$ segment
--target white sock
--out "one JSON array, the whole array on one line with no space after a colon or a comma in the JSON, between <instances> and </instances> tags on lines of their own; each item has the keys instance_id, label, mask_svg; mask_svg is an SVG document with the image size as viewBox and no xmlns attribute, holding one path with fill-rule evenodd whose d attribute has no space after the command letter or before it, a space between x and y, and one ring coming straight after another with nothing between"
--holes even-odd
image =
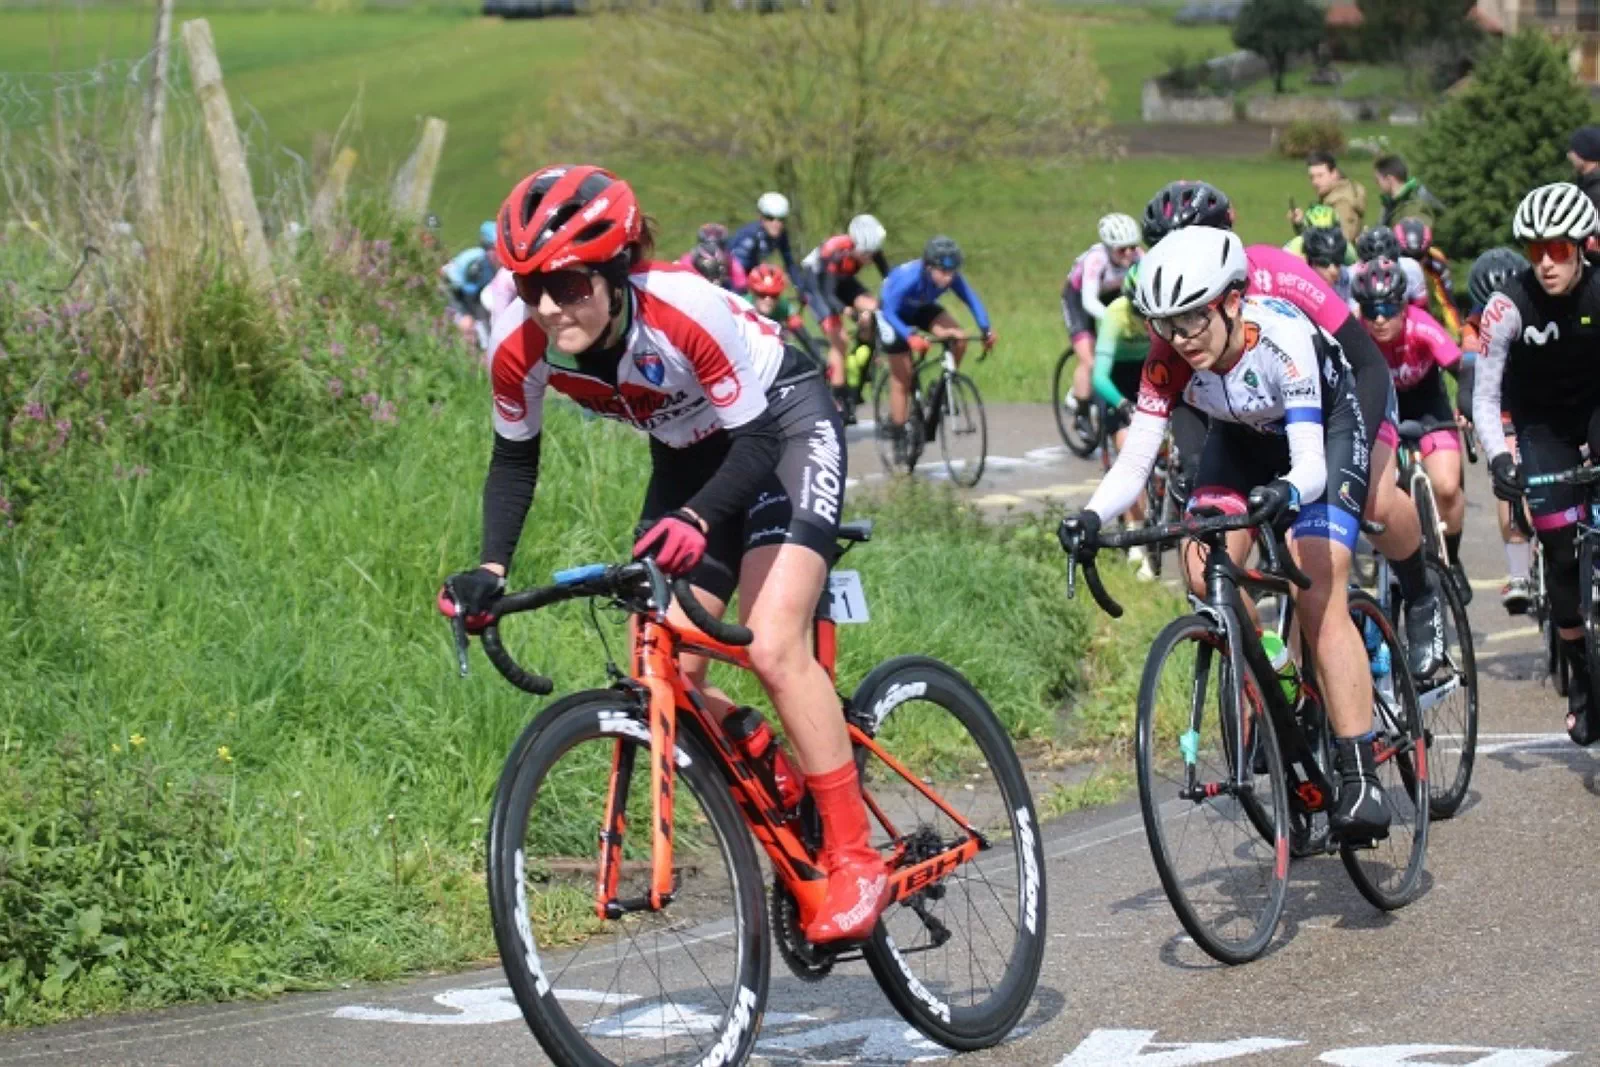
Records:
<instances>
[{"instance_id":1,"label":"white sock","mask_svg":"<svg viewBox=\"0 0 1600 1067\"><path fill-rule=\"evenodd\" d=\"M1527 579L1529 575L1531 564L1531 544L1527 542L1505 543L1505 550L1509 577Z\"/></svg>"}]
</instances>

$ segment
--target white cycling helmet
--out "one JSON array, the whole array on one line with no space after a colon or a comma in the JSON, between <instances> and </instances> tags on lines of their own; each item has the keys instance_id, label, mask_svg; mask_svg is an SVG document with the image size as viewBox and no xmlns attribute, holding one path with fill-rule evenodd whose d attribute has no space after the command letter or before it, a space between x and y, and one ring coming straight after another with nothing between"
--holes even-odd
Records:
<instances>
[{"instance_id":1,"label":"white cycling helmet","mask_svg":"<svg viewBox=\"0 0 1600 1067\"><path fill-rule=\"evenodd\" d=\"M886 237L886 229L873 215L861 214L852 218L848 225L847 232L857 251L870 255L881 251Z\"/></svg>"},{"instance_id":2,"label":"white cycling helmet","mask_svg":"<svg viewBox=\"0 0 1600 1067\"><path fill-rule=\"evenodd\" d=\"M1111 249L1119 249L1138 245L1141 240L1141 229L1133 218L1125 214L1113 213L1102 217L1098 224L1098 235L1101 242Z\"/></svg>"},{"instance_id":3,"label":"white cycling helmet","mask_svg":"<svg viewBox=\"0 0 1600 1067\"><path fill-rule=\"evenodd\" d=\"M1600 216L1591 200L1577 185L1565 181L1538 187L1525 196L1516 210L1513 226L1515 236L1521 240L1565 239L1580 243L1600 229Z\"/></svg>"},{"instance_id":4,"label":"white cycling helmet","mask_svg":"<svg viewBox=\"0 0 1600 1067\"><path fill-rule=\"evenodd\" d=\"M1248 265L1242 241L1232 232L1211 227L1190 226L1171 232L1160 240L1141 260L1135 299L1136 308L1146 318L1164 318L1206 307L1232 287L1243 287L1247 279Z\"/></svg>"},{"instance_id":5,"label":"white cycling helmet","mask_svg":"<svg viewBox=\"0 0 1600 1067\"><path fill-rule=\"evenodd\" d=\"M757 202L757 210L763 217L775 219L786 219L789 213L790 207L788 199L781 193L769 191L761 195Z\"/></svg>"}]
</instances>

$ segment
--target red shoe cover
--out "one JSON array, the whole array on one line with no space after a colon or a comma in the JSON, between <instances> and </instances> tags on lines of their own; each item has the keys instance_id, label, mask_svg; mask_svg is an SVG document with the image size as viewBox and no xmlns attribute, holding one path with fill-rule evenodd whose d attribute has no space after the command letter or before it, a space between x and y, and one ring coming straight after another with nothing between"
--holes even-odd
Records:
<instances>
[{"instance_id":1,"label":"red shoe cover","mask_svg":"<svg viewBox=\"0 0 1600 1067\"><path fill-rule=\"evenodd\" d=\"M807 786L816 803L823 830L822 863L828 873L828 888L823 902L804 933L814 943L861 939L869 936L888 897L887 864L870 845L870 828L854 761L821 775L807 775Z\"/></svg>"}]
</instances>

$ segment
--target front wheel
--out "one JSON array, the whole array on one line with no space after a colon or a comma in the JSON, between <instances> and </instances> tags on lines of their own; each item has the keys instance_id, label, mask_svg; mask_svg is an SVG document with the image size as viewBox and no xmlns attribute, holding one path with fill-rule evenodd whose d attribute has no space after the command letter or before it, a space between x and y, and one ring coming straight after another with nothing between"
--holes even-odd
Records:
<instances>
[{"instance_id":1,"label":"front wheel","mask_svg":"<svg viewBox=\"0 0 1600 1067\"><path fill-rule=\"evenodd\" d=\"M1479 706L1475 655L1469 617L1451 573L1439 559L1428 556L1427 565L1444 599L1444 655L1442 665L1428 678L1417 681L1427 744L1430 818L1446 819L1456 813L1466 796L1474 766Z\"/></svg>"},{"instance_id":2,"label":"front wheel","mask_svg":"<svg viewBox=\"0 0 1600 1067\"><path fill-rule=\"evenodd\" d=\"M1349 591L1350 613L1356 628L1370 640L1369 668L1373 676L1373 722L1376 771L1392 819L1388 837L1371 847L1342 845L1341 858L1357 889L1378 909L1394 910L1412 901L1421 890L1429 822L1428 752L1422 715L1402 644L1377 601L1363 591Z\"/></svg>"},{"instance_id":3,"label":"front wheel","mask_svg":"<svg viewBox=\"0 0 1600 1067\"><path fill-rule=\"evenodd\" d=\"M597 689L568 697L546 708L517 741L497 785L490 821L486 871L493 928L505 972L527 1025L557 1067L600 1067L637 1060L646 1047L666 1062L743 1064L753 1049L767 996L770 968L762 872L747 831L709 752L687 729L678 732L672 834L675 893L661 911L631 910L617 918L601 918L597 909L597 843L606 829L620 835L621 867L613 899L628 901L647 896L651 871L651 752L646 711L631 694Z\"/></svg>"},{"instance_id":4,"label":"front wheel","mask_svg":"<svg viewBox=\"0 0 1600 1067\"><path fill-rule=\"evenodd\" d=\"M1591 689L1591 693L1600 693L1597 683L1600 679L1600 574L1596 570L1597 563L1593 536L1580 530L1578 549L1580 602Z\"/></svg>"},{"instance_id":5,"label":"front wheel","mask_svg":"<svg viewBox=\"0 0 1600 1067\"><path fill-rule=\"evenodd\" d=\"M1185 930L1205 952L1223 963L1238 964L1258 958L1272 941L1285 905L1289 870L1289 810L1286 774L1274 728L1252 679L1240 683L1224 635L1208 620L1192 615L1169 622L1152 643L1140 685L1137 708L1136 761L1142 815L1151 853L1165 893ZM1244 759L1239 760L1238 741L1242 726Z\"/></svg>"},{"instance_id":6,"label":"front wheel","mask_svg":"<svg viewBox=\"0 0 1600 1067\"><path fill-rule=\"evenodd\" d=\"M891 474L900 469L913 473L924 444L925 430L921 413L921 399L915 386L919 384L913 375L913 388L908 398L906 423L898 426L891 419L891 402L892 376L887 360L882 360L874 378L874 433L882 466L885 472Z\"/></svg>"},{"instance_id":7,"label":"front wheel","mask_svg":"<svg viewBox=\"0 0 1600 1067\"><path fill-rule=\"evenodd\" d=\"M936 433L948 475L953 483L964 488L975 487L981 478L986 460L987 431L985 414L979 392L971 379L959 372L944 376L935 387L938 391L937 410L930 416L938 420Z\"/></svg>"},{"instance_id":8,"label":"front wheel","mask_svg":"<svg viewBox=\"0 0 1600 1067\"><path fill-rule=\"evenodd\" d=\"M961 1052L991 1046L1009 1034L1026 1012L1038 980L1045 948L1047 899L1041 829L1026 778L1005 729L979 693L959 673L937 660L902 656L876 667L855 691L852 714L888 756L909 770L914 782L864 751L863 784L874 813L875 845L907 862L930 858L969 839L968 826L988 845L971 861L889 906L863 952L874 976L898 1012L927 1037ZM932 790L944 804L934 803L918 785Z\"/></svg>"},{"instance_id":9,"label":"front wheel","mask_svg":"<svg viewBox=\"0 0 1600 1067\"><path fill-rule=\"evenodd\" d=\"M1070 452L1082 458L1089 458L1101 442L1103 409L1094 403L1095 398L1091 397L1088 410L1076 412L1067 406L1072 390L1077 356L1070 344L1056 361L1052 382L1052 404L1059 433Z\"/></svg>"}]
</instances>

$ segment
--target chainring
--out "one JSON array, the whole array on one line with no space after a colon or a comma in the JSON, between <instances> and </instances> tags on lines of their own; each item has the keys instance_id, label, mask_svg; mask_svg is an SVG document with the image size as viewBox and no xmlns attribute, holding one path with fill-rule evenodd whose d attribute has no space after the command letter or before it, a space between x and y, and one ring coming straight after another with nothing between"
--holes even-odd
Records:
<instances>
[{"instance_id":1,"label":"chainring","mask_svg":"<svg viewBox=\"0 0 1600 1067\"><path fill-rule=\"evenodd\" d=\"M797 901L782 883L774 883L772 890L770 912L773 937L780 956L791 972L802 981L814 982L825 978L832 970L835 957L819 950L806 939L801 928Z\"/></svg>"}]
</instances>

